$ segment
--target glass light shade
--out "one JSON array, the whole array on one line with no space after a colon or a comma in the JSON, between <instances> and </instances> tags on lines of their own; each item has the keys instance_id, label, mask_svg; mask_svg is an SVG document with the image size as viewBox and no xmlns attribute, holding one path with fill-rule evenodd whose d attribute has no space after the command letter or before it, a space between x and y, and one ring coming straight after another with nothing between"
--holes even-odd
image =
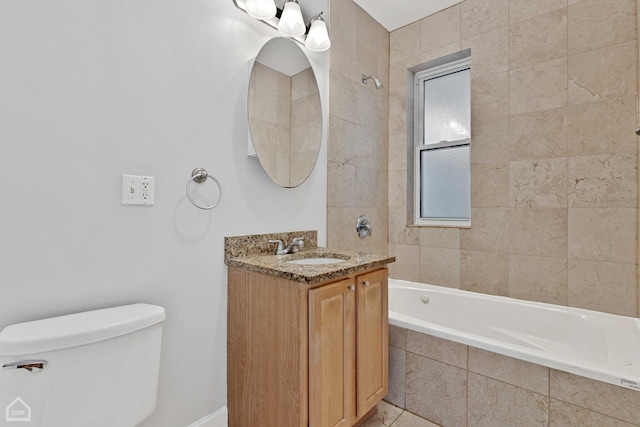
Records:
<instances>
[{"instance_id":1,"label":"glass light shade","mask_svg":"<svg viewBox=\"0 0 640 427\"><path fill-rule=\"evenodd\" d=\"M273 18L276 14L276 6L273 0L247 0L245 5L247 14L248 13L252 18L264 20Z\"/></svg>"},{"instance_id":2,"label":"glass light shade","mask_svg":"<svg viewBox=\"0 0 640 427\"><path fill-rule=\"evenodd\" d=\"M302 16L299 4L293 1L286 1L278 26L278 30L284 35L290 37L296 37L301 36L305 33L306 29Z\"/></svg>"},{"instance_id":3,"label":"glass light shade","mask_svg":"<svg viewBox=\"0 0 640 427\"><path fill-rule=\"evenodd\" d=\"M315 19L312 23L308 34L305 41L305 45L309 50L313 51L320 52L328 50L331 46L331 41L330 41L327 29L326 24L323 19Z\"/></svg>"}]
</instances>

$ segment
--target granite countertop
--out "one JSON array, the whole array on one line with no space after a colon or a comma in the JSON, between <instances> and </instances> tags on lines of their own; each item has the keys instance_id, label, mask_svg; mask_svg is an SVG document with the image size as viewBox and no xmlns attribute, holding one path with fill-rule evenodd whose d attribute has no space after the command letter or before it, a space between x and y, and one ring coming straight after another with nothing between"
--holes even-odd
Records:
<instances>
[{"instance_id":1,"label":"granite countertop","mask_svg":"<svg viewBox=\"0 0 640 427\"><path fill-rule=\"evenodd\" d=\"M301 250L295 254L281 255L270 255L258 254L226 258L226 265L250 271L262 273L290 280L311 284L319 283L379 267L383 267L390 263L395 262L395 257L364 252L346 251L316 247ZM314 258L319 255L323 257L338 258L345 261L333 264L313 265L300 265L288 263L290 261L305 258Z\"/></svg>"}]
</instances>

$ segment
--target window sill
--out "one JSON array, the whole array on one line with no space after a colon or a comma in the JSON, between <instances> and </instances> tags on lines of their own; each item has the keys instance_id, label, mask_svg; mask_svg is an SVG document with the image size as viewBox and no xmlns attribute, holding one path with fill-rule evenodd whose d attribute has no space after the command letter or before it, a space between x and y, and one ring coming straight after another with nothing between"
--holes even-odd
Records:
<instances>
[{"instance_id":1,"label":"window sill","mask_svg":"<svg viewBox=\"0 0 640 427\"><path fill-rule=\"evenodd\" d=\"M454 228L466 229L471 229L471 224L470 220L464 221L458 221L436 220L423 220L418 223L410 224L409 223L408 227L419 227L417 228L426 227Z\"/></svg>"}]
</instances>

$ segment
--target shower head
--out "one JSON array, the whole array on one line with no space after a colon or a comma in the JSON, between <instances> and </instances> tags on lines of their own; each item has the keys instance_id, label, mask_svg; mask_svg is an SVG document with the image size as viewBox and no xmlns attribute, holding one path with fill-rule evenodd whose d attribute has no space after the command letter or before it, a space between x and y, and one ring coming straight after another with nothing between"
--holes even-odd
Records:
<instances>
[{"instance_id":1,"label":"shower head","mask_svg":"<svg viewBox=\"0 0 640 427\"><path fill-rule=\"evenodd\" d=\"M362 83L365 84L367 83L367 80L372 79L374 82L377 90L383 88L383 86L380 80L374 76L369 76L363 75L362 78Z\"/></svg>"}]
</instances>

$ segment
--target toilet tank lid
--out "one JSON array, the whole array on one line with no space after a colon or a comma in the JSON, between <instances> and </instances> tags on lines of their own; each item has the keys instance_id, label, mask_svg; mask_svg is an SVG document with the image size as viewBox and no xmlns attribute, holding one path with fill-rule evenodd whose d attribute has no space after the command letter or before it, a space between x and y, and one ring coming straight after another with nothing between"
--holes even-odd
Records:
<instances>
[{"instance_id":1,"label":"toilet tank lid","mask_svg":"<svg viewBox=\"0 0 640 427\"><path fill-rule=\"evenodd\" d=\"M27 355L68 348L92 343L105 340L140 330L154 325L163 322L165 318L165 311L163 307L147 304L134 304L90 311L16 324L8 326L0 332L0 355L9 356Z\"/></svg>"}]
</instances>

